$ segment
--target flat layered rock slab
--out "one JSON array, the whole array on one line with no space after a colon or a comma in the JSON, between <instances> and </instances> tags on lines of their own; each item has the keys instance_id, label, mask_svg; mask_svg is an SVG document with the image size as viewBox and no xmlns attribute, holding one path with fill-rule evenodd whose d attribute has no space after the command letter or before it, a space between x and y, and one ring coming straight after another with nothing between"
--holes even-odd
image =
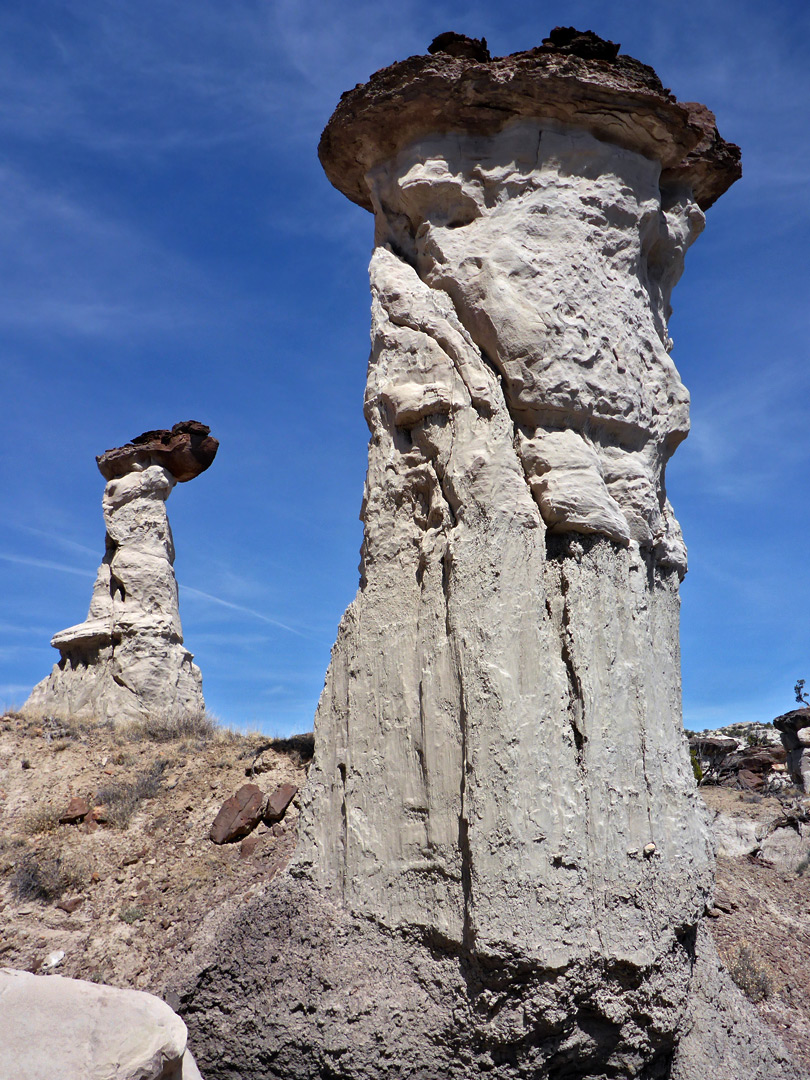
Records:
<instances>
[{"instance_id":1,"label":"flat layered rock slab","mask_svg":"<svg viewBox=\"0 0 810 1080\"><path fill-rule=\"evenodd\" d=\"M223 844L241 839L249 834L261 820L265 801L265 796L257 785L245 784L225 802L219 811L211 827L209 837L216 844Z\"/></svg>"},{"instance_id":2,"label":"flat layered rock slab","mask_svg":"<svg viewBox=\"0 0 810 1080\"><path fill-rule=\"evenodd\" d=\"M288 807L298 792L297 786L290 784L283 784L269 795L264 812L265 820L269 822L278 822L285 814Z\"/></svg>"}]
</instances>

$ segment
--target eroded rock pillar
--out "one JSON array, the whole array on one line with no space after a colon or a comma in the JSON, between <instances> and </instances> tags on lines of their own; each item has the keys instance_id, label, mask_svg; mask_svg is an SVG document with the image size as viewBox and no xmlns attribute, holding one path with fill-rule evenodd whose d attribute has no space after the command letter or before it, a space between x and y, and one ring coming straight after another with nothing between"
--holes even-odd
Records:
<instances>
[{"instance_id":1,"label":"eroded rock pillar","mask_svg":"<svg viewBox=\"0 0 810 1080\"><path fill-rule=\"evenodd\" d=\"M485 956L523 955L557 969L586 954L646 967L677 946L676 933L697 925L710 889L711 858L681 727L677 586L686 568L686 551L665 488L665 465L688 430L688 394L669 355L668 304L688 247L704 226L704 210L738 176L735 149L722 142L707 111L677 104L647 67L608 55L587 36L498 60L442 53L393 65L345 96L322 137L321 158L333 184L375 213L375 250L371 261L372 345L365 409L371 431L361 589L343 624L316 722L317 752L305 849L316 881L337 885L350 907L392 926L427 926Z\"/></svg>"},{"instance_id":2,"label":"eroded rock pillar","mask_svg":"<svg viewBox=\"0 0 810 1080\"><path fill-rule=\"evenodd\" d=\"M315 755L304 794L297 862L236 918L185 1000L207 1076L240 1053L240 1077L434 1078L703 1080L706 1076L767 1080L797 1076L720 968L700 921L712 889L712 854L681 723L678 591L687 556L665 488L665 464L688 430L688 395L669 356L669 296L708 207L739 175L739 152L720 138L708 109L678 103L649 69L593 35L558 29L539 49L491 60L483 42L443 34L430 51L386 68L343 96L321 139L320 158L335 187L375 215L375 244L371 262L372 323L365 412L370 431L360 588L341 624L315 722Z\"/></svg>"},{"instance_id":3,"label":"eroded rock pillar","mask_svg":"<svg viewBox=\"0 0 810 1080\"><path fill-rule=\"evenodd\" d=\"M106 532L106 552L97 576L86 621L55 634L51 642L62 656L50 675L35 687L23 710L63 717L86 717L117 721L151 715L164 716L197 715L205 711L201 673L184 645L174 568L174 546L165 504L176 483L192 479L211 465L219 445L205 425L193 421L176 424L171 431L148 431L125 446L107 451L96 460L106 482L102 503Z\"/></svg>"}]
</instances>

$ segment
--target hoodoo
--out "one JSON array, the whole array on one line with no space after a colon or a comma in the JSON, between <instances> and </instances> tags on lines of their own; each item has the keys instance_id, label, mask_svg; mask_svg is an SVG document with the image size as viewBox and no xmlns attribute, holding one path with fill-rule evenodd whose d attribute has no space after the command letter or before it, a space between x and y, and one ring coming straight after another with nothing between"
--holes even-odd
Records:
<instances>
[{"instance_id":1,"label":"hoodoo","mask_svg":"<svg viewBox=\"0 0 810 1080\"><path fill-rule=\"evenodd\" d=\"M765 1035L719 964L700 922L712 893L714 858L681 724L678 593L687 555L665 485L665 464L688 431L689 398L670 356L670 296L707 209L740 175L738 148L722 140L706 107L678 102L650 69L592 34L558 27L539 48L492 60L484 42L444 33L425 55L394 64L344 95L321 138L320 159L332 184L375 216L375 248L371 261L372 325L365 412L370 431L360 588L341 625L315 722L316 753L304 799L298 854L291 873L241 917L185 1002L206 1076L235 1076L217 1065L222 1046L239 1047L241 1078L256 1077L739 1078L794 1076L780 1048Z\"/></svg>"},{"instance_id":2,"label":"hoodoo","mask_svg":"<svg viewBox=\"0 0 810 1080\"><path fill-rule=\"evenodd\" d=\"M36 686L23 710L66 718L87 717L116 721L150 715L194 715L204 712L201 673L184 645L174 570L174 547L165 504L176 483L192 480L212 464L219 445L207 426L190 420L167 430L145 432L124 446L109 450L96 459L100 471L107 481L102 502L106 531L106 552L97 574L87 620L57 633L50 642L62 656L50 675Z\"/></svg>"}]
</instances>

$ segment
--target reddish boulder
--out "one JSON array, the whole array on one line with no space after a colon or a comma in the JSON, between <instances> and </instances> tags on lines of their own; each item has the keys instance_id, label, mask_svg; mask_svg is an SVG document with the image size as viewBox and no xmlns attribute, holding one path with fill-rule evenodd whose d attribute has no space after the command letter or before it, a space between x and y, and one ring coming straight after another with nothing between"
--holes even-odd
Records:
<instances>
[{"instance_id":1,"label":"reddish boulder","mask_svg":"<svg viewBox=\"0 0 810 1080\"><path fill-rule=\"evenodd\" d=\"M69 914L74 913L84 902L84 897L76 897L69 900L61 900L56 905L57 908Z\"/></svg>"},{"instance_id":2,"label":"reddish boulder","mask_svg":"<svg viewBox=\"0 0 810 1080\"><path fill-rule=\"evenodd\" d=\"M737 772L737 779L741 787L754 791L760 791L764 786L764 780L762 775L755 772L750 769L742 768Z\"/></svg>"},{"instance_id":3,"label":"reddish boulder","mask_svg":"<svg viewBox=\"0 0 810 1080\"><path fill-rule=\"evenodd\" d=\"M245 784L225 802L219 811L211 827L209 837L215 844L222 844L238 840L250 833L261 819L265 796L255 784Z\"/></svg>"},{"instance_id":4,"label":"reddish boulder","mask_svg":"<svg viewBox=\"0 0 810 1080\"><path fill-rule=\"evenodd\" d=\"M90 808L85 798L75 796L70 799L67 809L59 818L59 824L72 824L82 821L87 816Z\"/></svg>"},{"instance_id":5,"label":"reddish boulder","mask_svg":"<svg viewBox=\"0 0 810 1080\"><path fill-rule=\"evenodd\" d=\"M771 747L755 747L742 751L739 756L739 767L758 773L768 773L775 765L785 763L787 754L783 746L773 746Z\"/></svg>"},{"instance_id":6,"label":"reddish boulder","mask_svg":"<svg viewBox=\"0 0 810 1080\"><path fill-rule=\"evenodd\" d=\"M248 859L254 852L259 842L260 837L257 833L253 833L243 839L240 846L240 859Z\"/></svg>"},{"instance_id":7,"label":"reddish boulder","mask_svg":"<svg viewBox=\"0 0 810 1080\"><path fill-rule=\"evenodd\" d=\"M298 789L295 785L287 783L278 787L268 798L264 814L266 822L274 822L280 820L284 815L290 803L297 793Z\"/></svg>"}]
</instances>

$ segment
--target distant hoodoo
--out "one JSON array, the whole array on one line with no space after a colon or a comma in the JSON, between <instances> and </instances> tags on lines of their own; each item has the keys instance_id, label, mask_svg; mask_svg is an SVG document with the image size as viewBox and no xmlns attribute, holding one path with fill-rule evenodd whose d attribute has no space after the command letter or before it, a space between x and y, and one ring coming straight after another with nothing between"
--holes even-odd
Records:
<instances>
[{"instance_id":1,"label":"distant hoodoo","mask_svg":"<svg viewBox=\"0 0 810 1080\"><path fill-rule=\"evenodd\" d=\"M197 714L204 711L201 673L184 645L178 605L178 590L173 568L175 552L165 504L175 484L192 480L212 464L219 445L207 426L196 421L185 421L168 430L147 431L122 447L110 449L95 460L107 483L102 502L106 531L106 552L98 572L86 621L57 633L50 642L62 656L50 675L35 687L23 710L68 717L91 717L114 721L154 714Z\"/></svg>"}]
</instances>

